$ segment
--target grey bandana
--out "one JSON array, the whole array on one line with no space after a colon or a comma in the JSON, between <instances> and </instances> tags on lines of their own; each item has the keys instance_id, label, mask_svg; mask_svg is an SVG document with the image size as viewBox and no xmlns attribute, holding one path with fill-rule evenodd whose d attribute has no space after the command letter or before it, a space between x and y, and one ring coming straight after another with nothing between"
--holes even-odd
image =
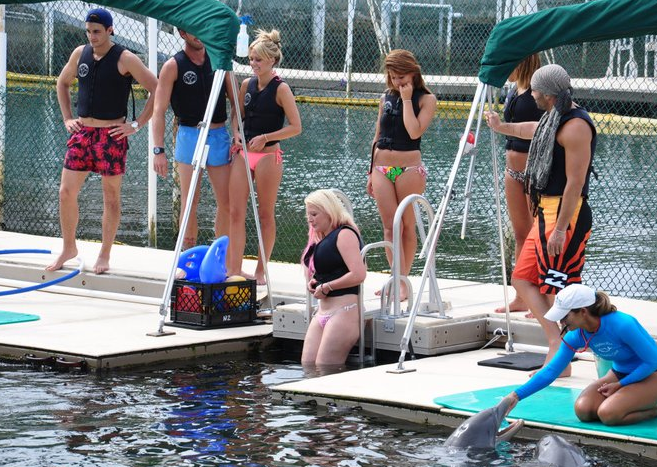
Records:
<instances>
[{"instance_id":1,"label":"grey bandana","mask_svg":"<svg viewBox=\"0 0 657 467\"><path fill-rule=\"evenodd\" d=\"M561 116L569 111L572 105L572 89L569 75L560 65L551 64L539 68L531 78L531 89L547 95L556 96L556 103L550 112L545 112L539 121L538 126L531 141L526 169L525 190L530 196L532 208L535 215L540 198L540 193L547 185L552 164L553 150L557 130L559 126Z\"/></svg>"}]
</instances>

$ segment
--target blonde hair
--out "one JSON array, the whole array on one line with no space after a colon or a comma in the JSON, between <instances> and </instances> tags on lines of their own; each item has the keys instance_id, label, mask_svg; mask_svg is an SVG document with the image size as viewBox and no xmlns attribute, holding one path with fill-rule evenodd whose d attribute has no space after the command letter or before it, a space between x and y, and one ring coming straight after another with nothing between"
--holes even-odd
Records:
<instances>
[{"instance_id":1,"label":"blonde hair","mask_svg":"<svg viewBox=\"0 0 657 467\"><path fill-rule=\"evenodd\" d=\"M310 193L304 200L306 207L313 206L328 215L332 229L342 225L347 225L359 231L352 216L348 211L335 193L329 189L321 189ZM318 232L314 232L312 235L315 238L310 238L311 234L309 233L309 241L316 242L320 240Z\"/></svg>"},{"instance_id":2,"label":"blonde hair","mask_svg":"<svg viewBox=\"0 0 657 467\"><path fill-rule=\"evenodd\" d=\"M278 30L274 29L267 31L258 28L256 38L249 46L249 51L253 51L258 57L270 59L272 58L275 60L274 65L278 65L282 61L283 57L281 47L280 34Z\"/></svg>"},{"instance_id":3,"label":"blonde hair","mask_svg":"<svg viewBox=\"0 0 657 467\"><path fill-rule=\"evenodd\" d=\"M431 91L427 88L421 73L421 68L416 58L412 52L402 49L394 49L386 55L384 62L384 72L388 89L393 93L399 93L393 90L393 84L390 75L391 71L398 74L413 74L413 88L422 90L429 95Z\"/></svg>"},{"instance_id":4,"label":"blonde hair","mask_svg":"<svg viewBox=\"0 0 657 467\"><path fill-rule=\"evenodd\" d=\"M533 75L541 66L540 54L536 53L525 58L518 64L509 77L509 81L516 82L519 88L528 89L530 86L531 79Z\"/></svg>"},{"instance_id":5,"label":"blonde hair","mask_svg":"<svg viewBox=\"0 0 657 467\"><path fill-rule=\"evenodd\" d=\"M359 230L350 214L336 194L332 190L326 189L321 189L310 193L304 200L306 207L312 206L327 214L330 220L331 230L333 230L339 226L346 225L354 229L360 235ZM319 233L313 227L309 225L308 236L308 242L301 256L301 262L307 266L310 276L314 275L314 262L312 256L312 252L316 244L323 240Z\"/></svg>"}]
</instances>

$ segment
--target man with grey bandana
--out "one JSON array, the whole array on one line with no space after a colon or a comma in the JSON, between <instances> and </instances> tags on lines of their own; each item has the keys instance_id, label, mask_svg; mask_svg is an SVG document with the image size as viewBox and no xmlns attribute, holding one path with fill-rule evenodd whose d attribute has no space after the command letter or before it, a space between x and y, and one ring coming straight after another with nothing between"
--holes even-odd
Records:
<instances>
[{"instance_id":1,"label":"man with grey bandana","mask_svg":"<svg viewBox=\"0 0 657 467\"><path fill-rule=\"evenodd\" d=\"M592 162L596 144L596 130L588 113L573 102L569 75L560 65L551 64L539 68L531 78L532 94L539 108L546 111L539 122L503 123L495 112L485 112L487 123L496 132L522 138L532 138L525 174L525 191L529 195L534 216L534 224L520 254L512 276L512 283L544 330L549 346L546 363L552 358L560 343L560 333L557 323L545 320L544 316L554 301L554 295L569 284L580 283L585 259L585 247L591 232L592 219L590 207L587 202ZM561 375L570 376L570 366Z\"/></svg>"}]
</instances>

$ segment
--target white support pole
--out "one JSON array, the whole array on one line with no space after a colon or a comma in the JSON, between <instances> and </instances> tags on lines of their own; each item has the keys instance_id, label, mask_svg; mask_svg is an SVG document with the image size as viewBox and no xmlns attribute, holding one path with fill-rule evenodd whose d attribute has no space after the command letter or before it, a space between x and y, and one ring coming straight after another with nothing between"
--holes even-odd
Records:
<instances>
[{"instance_id":1,"label":"white support pole","mask_svg":"<svg viewBox=\"0 0 657 467\"><path fill-rule=\"evenodd\" d=\"M0 223L2 223L4 214L1 208L4 204L4 174L5 152L5 146L6 122L5 117L7 93L7 38L5 30L5 5L0 3Z\"/></svg>"},{"instance_id":2,"label":"white support pole","mask_svg":"<svg viewBox=\"0 0 657 467\"><path fill-rule=\"evenodd\" d=\"M54 74L53 64L54 54L54 8L50 5L46 5L44 9L43 40L44 48L45 69L48 76L53 76Z\"/></svg>"},{"instance_id":3,"label":"white support pole","mask_svg":"<svg viewBox=\"0 0 657 467\"><path fill-rule=\"evenodd\" d=\"M326 0L313 0L312 29L313 33L312 48L312 69L316 71L324 71L324 44L325 28L326 6Z\"/></svg>"},{"instance_id":4,"label":"white support pole","mask_svg":"<svg viewBox=\"0 0 657 467\"><path fill-rule=\"evenodd\" d=\"M148 193L148 246L157 248L157 175L154 170L153 165L153 156L152 149L154 144L152 128L152 124L149 120L148 129ZM157 76L158 29L158 23L156 19L152 18L148 18L148 69Z\"/></svg>"},{"instance_id":5,"label":"white support pole","mask_svg":"<svg viewBox=\"0 0 657 467\"><path fill-rule=\"evenodd\" d=\"M346 76L346 96L347 98L351 97L351 79L353 56L353 40L354 20L356 5L356 0L349 0L347 8L348 25L347 26L347 44L346 51L344 72Z\"/></svg>"}]
</instances>

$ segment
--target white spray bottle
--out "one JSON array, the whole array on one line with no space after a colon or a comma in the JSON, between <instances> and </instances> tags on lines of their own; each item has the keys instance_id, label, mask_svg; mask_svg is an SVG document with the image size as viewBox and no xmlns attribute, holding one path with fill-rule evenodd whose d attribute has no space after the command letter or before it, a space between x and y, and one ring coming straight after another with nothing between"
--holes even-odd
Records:
<instances>
[{"instance_id":1,"label":"white spray bottle","mask_svg":"<svg viewBox=\"0 0 657 467\"><path fill-rule=\"evenodd\" d=\"M249 37L247 31L247 15L240 18L241 22L240 26L240 30L237 37L236 54L239 57L247 57L248 55Z\"/></svg>"}]
</instances>

